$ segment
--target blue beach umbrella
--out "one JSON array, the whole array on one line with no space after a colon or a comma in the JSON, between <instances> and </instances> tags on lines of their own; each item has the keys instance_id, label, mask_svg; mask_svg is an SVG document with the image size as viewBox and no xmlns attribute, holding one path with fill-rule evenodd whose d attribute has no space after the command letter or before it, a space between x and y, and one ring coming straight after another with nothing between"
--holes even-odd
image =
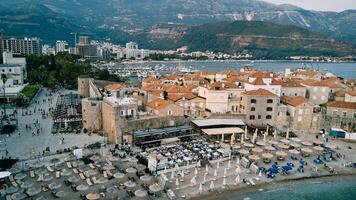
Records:
<instances>
[{"instance_id":1,"label":"blue beach umbrella","mask_svg":"<svg viewBox=\"0 0 356 200\"><path fill-rule=\"evenodd\" d=\"M269 172L273 174L277 174L278 173L278 169L276 168L269 168L268 171Z\"/></svg>"},{"instance_id":2,"label":"blue beach umbrella","mask_svg":"<svg viewBox=\"0 0 356 200\"><path fill-rule=\"evenodd\" d=\"M292 167L288 165L284 165L286 166L282 166L282 169L286 171L292 170Z\"/></svg>"}]
</instances>

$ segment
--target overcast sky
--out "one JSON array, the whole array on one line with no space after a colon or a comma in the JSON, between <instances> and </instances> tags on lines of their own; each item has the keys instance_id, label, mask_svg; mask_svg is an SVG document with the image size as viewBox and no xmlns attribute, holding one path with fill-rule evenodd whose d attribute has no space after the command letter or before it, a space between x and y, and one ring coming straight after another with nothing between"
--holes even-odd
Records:
<instances>
[{"instance_id":1,"label":"overcast sky","mask_svg":"<svg viewBox=\"0 0 356 200\"><path fill-rule=\"evenodd\" d=\"M356 9L356 0L263 0L265 1L274 3L278 4L282 4L286 3L291 4L307 9L322 11L342 11L348 9Z\"/></svg>"}]
</instances>

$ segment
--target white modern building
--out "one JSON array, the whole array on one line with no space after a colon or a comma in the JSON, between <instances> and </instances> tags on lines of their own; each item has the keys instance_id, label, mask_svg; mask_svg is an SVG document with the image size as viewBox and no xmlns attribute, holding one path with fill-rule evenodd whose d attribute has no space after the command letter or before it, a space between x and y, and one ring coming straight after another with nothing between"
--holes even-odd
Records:
<instances>
[{"instance_id":1,"label":"white modern building","mask_svg":"<svg viewBox=\"0 0 356 200\"><path fill-rule=\"evenodd\" d=\"M133 58L138 59L142 59L148 56L149 56L150 52L149 50L141 49L138 48L138 44L134 42L130 42L126 44L125 52L127 60L128 59Z\"/></svg>"},{"instance_id":2,"label":"white modern building","mask_svg":"<svg viewBox=\"0 0 356 200\"><path fill-rule=\"evenodd\" d=\"M5 74L7 78L7 80L5 84L5 87L11 87L21 85L23 85L26 78L26 61L24 57L14 57L12 53L7 52L3 52L3 64L0 65L0 74ZM3 82L1 80L0 82L0 86L3 86Z\"/></svg>"},{"instance_id":3,"label":"white modern building","mask_svg":"<svg viewBox=\"0 0 356 200\"><path fill-rule=\"evenodd\" d=\"M66 41L62 41L58 40L56 42L56 53L63 52L69 52L69 45Z\"/></svg>"}]
</instances>

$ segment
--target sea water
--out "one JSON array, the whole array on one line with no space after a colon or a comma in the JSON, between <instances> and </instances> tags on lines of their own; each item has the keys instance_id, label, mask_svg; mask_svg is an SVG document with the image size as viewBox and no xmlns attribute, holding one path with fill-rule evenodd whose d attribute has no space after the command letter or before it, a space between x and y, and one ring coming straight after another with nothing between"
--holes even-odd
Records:
<instances>
[{"instance_id":1,"label":"sea water","mask_svg":"<svg viewBox=\"0 0 356 200\"><path fill-rule=\"evenodd\" d=\"M152 67L158 65L164 65L168 69L173 67L175 71L178 66L183 66L189 69L191 69L214 72L233 69L237 70L245 66L251 66L260 70L267 70L277 72L283 72L287 68L299 68L303 67L324 72L329 72L337 76L342 77L348 79L356 79L356 62L338 62L334 63L328 62L321 62L299 61L267 61L263 60L259 61L238 61L229 60L225 61L173 61L154 62L138 63L124 64L124 65L140 67L138 66L147 66ZM171 73L173 71L167 70L166 74L167 73Z\"/></svg>"},{"instance_id":2,"label":"sea water","mask_svg":"<svg viewBox=\"0 0 356 200\"><path fill-rule=\"evenodd\" d=\"M312 180L300 181L293 183L281 184L277 184L274 186L270 186L261 190L256 189L256 192L241 193L237 192L227 196L223 197L218 197L215 199L228 200L290 200L356 200L356 178L352 179L348 178L349 179L339 178L341 179L329 180Z\"/></svg>"}]
</instances>

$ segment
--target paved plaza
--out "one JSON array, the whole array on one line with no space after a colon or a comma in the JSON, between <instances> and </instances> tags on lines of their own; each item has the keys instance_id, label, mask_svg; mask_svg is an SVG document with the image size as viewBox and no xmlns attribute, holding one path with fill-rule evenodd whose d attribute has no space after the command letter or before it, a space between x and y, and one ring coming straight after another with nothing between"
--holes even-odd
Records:
<instances>
[{"instance_id":1,"label":"paved plaza","mask_svg":"<svg viewBox=\"0 0 356 200\"><path fill-rule=\"evenodd\" d=\"M31 105L25 109L19 108L17 110L18 128L12 135L0 135L1 143L1 156L5 156L7 150L12 158L24 159L38 155L42 155L43 150L50 146L50 152L53 153L56 151L75 146L80 147L100 141L104 141L104 138L96 134L76 134L71 133L61 134L52 134L51 130L53 123L51 116L44 118L42 117L42 113L37 110L41 109L47 113L50 107L54 110L59 93L53 93L52 97L49 96L49 91L46 89L42 89L32 101ZM13 113L14 109L7 109L7 113L9 114ZM73 91L60 91L61 95ZM35 129L34 123L38 120L39 124ZM26 128L26 126L31 125L31 128ZM37 129L39 130L39 134L37 136ZM63 144L61 141L64 137ZM36 113L33 112L36 108Z\"/></svg>"}]
</instances>

